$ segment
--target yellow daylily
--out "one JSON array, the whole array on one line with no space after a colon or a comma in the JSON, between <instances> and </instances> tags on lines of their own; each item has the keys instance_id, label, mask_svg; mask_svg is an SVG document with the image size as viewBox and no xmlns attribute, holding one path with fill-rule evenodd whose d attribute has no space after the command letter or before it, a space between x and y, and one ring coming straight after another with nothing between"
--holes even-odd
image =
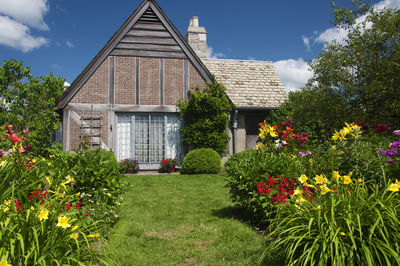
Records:
<instances>
[{"instance_id":1,"label":"yellow daylily","mask_svg":"<svg viewBox=\"0 0 400 266\"><path fill-rule=\"evenodd\" d=\"M80 226L75 226L71 229L71 233L72 232L78 229L79 227Z\"/></svg>"},{"instance_id":2,"label":"yellow daylily","mask_svg":"<svg viewBox=\"0 0 400 266\"><path fill-rule=\"evenodd\" d=\"M302 174L299 178L299 181L303 184L304 183L308 180L307 176L303 174L303 176Z\"/></svg>"},{"instance_id":3,"label":"yellow daylily","mask_svg":"<svg viewBox=\"0 0 400 266\"><path fill-rule=\"evenodd\" d=\"M2 207L3 212L7 212L10 208L11 204L11 199L7 200L5 200Z\"/></svg>"},{"instance_id":4,"label":"yellow daylily","mask_svg":"<svg viewBox=\"0 0 400 266\"><path fill-rule=\"evenodd\" d=\"M322 184L327 180L321 175L316 175L314 179L315 179L315 183L318 184Z\"/></svg>"},{"instance_id":5,"label":"yellow daylily","mask_svg":"<svg viewBox=\"0 0 400 266\"><path fill-rule=\"evenodd\" d=\"M49 211L46 209L42 210L41 211L38 215L37 217L38 217L40 221L45 220L49 219L48 218Z\"/></svg>"},{"instance_id":6,"label":"yellow daylily","mask_svg":"<svg viewBox=\"0 0 400 266\"><path fill-rule=\"evenodd\" d=\"M306 182L305 181L303 185L307 187L315 188L316 187Z\"/></svg>"},{"instance_id":7,"label":"yellow daylily","mask_svg":"<svg viewBox=\"0 0 400 266\"><path fill-rule=\"evenodd\" d=\"M362 183L363 181L360 177L357 181L357 183Z\"/></svg>"},{"instance_id":8,"label":"yellow daylily","mask_svg":"<svg viewBox=\"0 0 400 266\"><path fill-rule=\"evenodd\" d=\"M99 237L99 233L97 233L93 234L87 235L88 238L95 238Z\"/></svg>"},{"instance_id":9,"label":"yellow daylily","mask_svg":"<svg viewBox=\"0 0 400 266\"><path fill-rule=\"evenodd\" d=\"M51 166L51 162L50 162L46 164L49 166Z\"/></svg>"},{"instance_id":10,"label":"yellow daylily","mask_svg":"<svg viewBox=\"0 0 400 266\"><path fill-rule=\"evenodd\" d=\"M341 177L338 171L333 171L332 178L334 180L340 180Z\"/></svg>"},{"instance_id":11,"label":"yellow daylily","mask_svg":"<svg viewBox=\"0 0 400 266\"><path fill-rule=\"evenodd\" d=\"M297 188L294 190L293 196L294 194L294 196L301 195L302 195L303 191L301 189Z\"/></svg>"},{"instance_id":12,"label":"yellow daylily","mask_svg":"<svg viewBox=\"0 0 400 266\"><path fill-rule=\"evenodd\" d=\"M346 175L348 176L343 176L343 183L346 185L352 183L351 175Z\"/></svg>"},{"instance_id":13,"label":"yellow daylily","mask_svg":"<svg viewBox=\"0 0 400 266\"><path fill-rule=\"evenodd\" d=\"M343 176L343 183L346 185L352 183L353 183L353 182L351 178L353 174L351 171L347 176Z\"/></svg>"},{"instance_id":14,"label":"yellow daylily","mask_svg":"<svg viewBox=\"0 0 400 266\"><path fill-rule=\"evenodd\" d=\"M78 239L78 235L79 237L78 233L74 233L76 234L70 234L69 237L74 239Z\"/></svg>"},{"instance_id":15,"label":"yellow daylily","mask_svg":"<svg viewBox=\"0 0 400 266\"><path fill-rule=\"evenodd\" d=\"M69 217L61 216L59 217L58 218L58 222L56 226L59 227L61 227L65 229L72 226L69 223L68 225L68 221L72 218Z\"/></svg>"},{"instance_id":16,"label":"yellow daylily","mask_svg":"<svg viewBox=\"0 0 400 266\"><path fill-rule=\"evenodd\" d=\"M299 199L296 200L296 203L303 204L301 203L307 202L307 200L301 196L297 198Z\"/></svg>"},{"instance_id":17,"label":"yellow daylily","mask_svg":"<svg viewBox=\"0 0 400 266\"><path fill-rule=\"evenodd\" d=\"M333 136L332 135L332 140L337 141L339 139L340 135L340 133L336 131L335 132Z\"/></svg>"},{"instance_id":18,"label":"yellow daylily","mask_svg":"<svg viewBox=\"0 0 400 266\"><path fill-rule=\"evenodd\" d=\"M398 184L394 183L390 184L388 191L389 190L393 192L398 192L400 190L400 186Z\"/></svg>"},{"instance_id":19,"label":"yellow daylily","mask_svg":"<svg viewBox=\"0 0 400 266\"><path fill-rule=\"evenodd\" d=\"M8 261L5 261L1 260L0 262L0 266L13 266L10 264L6 262Z\"/></svg>"},{"instance_id":20,"label":"yellow daylily","mask_svg":"<svg viewBox=\"0 0 400 266\"><path fill-rule=\"evenodd\" d=\"M74 184L75 181L73 177L68 176L64 177L68 180L64 183L67 184L71 183Z\"/></svg>"},{"instance_id":21,"label":"yellow daylily","mask_svg":"<svg viewBox=\"0 0 400 266\"><path fill-rule=\"evenodd\" d=\"M331 148L334 150L336 150L336 146L334 144Z\"/></svg>"},{"instance_id":22,"label":"yellow daylily","mask_svg":"<svg viewBox=\"0 0 400 266\"><path fill-rule=\"evenodd\" d=\"M325 184L321 186L320 185L321 193L321 194L325 194L332 191L333 190L329 189Z\"/></svg>"}]
</instances>

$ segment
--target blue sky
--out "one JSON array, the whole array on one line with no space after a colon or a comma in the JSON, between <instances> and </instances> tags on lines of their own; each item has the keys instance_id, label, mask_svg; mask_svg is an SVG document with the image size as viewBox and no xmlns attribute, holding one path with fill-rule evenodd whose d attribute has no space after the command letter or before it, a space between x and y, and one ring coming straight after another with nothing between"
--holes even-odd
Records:
<instances>
[{"instance_id":1,"label":"blue sky","mask_svg":"<svg viewBox=\"0 0 400 266\"><path fill-rule=\"evenodd\" d=\"M160 6L182 34L185 35L191 16L198 16L200 23L207 31L207 41L210 57L233 59L273 61L287 90L299 89L311 75L305 60L315 58L323 47L325 41L344 38L343 33L332 27L332 9L329 4L330 1L316 0L299 1L291 0L274 1L270 0L254 0L250 1L236 0L157 0ZM14 59L22 61L29 67L35 76L46 75L50 73L65 78L68 83L72 82L99 51L130 14L139 6L142 0L0 0L0 61ZM379 8L388 7L396 8L400 7L400 0L371 1ZM351 6L351 0L335 1L340 6Z\"/></svg>"}]
</instances>

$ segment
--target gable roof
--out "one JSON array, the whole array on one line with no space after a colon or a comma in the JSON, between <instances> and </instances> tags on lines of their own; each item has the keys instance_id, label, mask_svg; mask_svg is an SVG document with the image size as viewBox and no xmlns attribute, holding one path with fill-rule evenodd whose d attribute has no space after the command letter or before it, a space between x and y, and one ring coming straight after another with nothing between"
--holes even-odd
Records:
<instances>
[{"instance_id":1,"label":"gable roof","mask_svg":"<svg viewBox=\"0 0 400 266\"><path fill-rule=\"evenodd\" d=\"M262 109L277 108L287 97L286 91L276 71L272 62L262 61L235 60L223 59L202 59L206 66L215 77L217 81L222 83L227 89L226 93L237 108L248 109Z\"/></svg>"},{"instance_id":2,"label":"gable roof","mask_svg":"<svg viewBox=\"0 0 400 266\"><path fill-rule=\"evenodd\" d=\"M64 108L101 64L109 55L121 55L151 57L187 58L191 62L202 78L206 81L212 81L214 78L177 29L162 10L155 0L144 0L141 4L128 18L96 56L92 60L64 93L57 99L57 107ZM158 37L160 38L160 42L154 42ZM165 45L160 52L160 45ZM154 36L157 38L149 38L149 36Z\"/></svg>"}]
</instances>

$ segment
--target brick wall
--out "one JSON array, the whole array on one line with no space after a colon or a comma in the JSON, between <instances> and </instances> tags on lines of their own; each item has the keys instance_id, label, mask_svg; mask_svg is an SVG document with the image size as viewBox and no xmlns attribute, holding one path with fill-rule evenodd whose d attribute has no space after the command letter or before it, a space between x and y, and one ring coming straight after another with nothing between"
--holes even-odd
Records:
<instances>
[{"instance_id":1,"label":"brick wall","mask_svg":"<svg viewBox=\"0 0 400 266\"><path fill-rule=\"evenodd\" d=\"M140 98L139 103L142 105L160 105L160 58L140 58L139 83L140 81L139 94Z\"/></svg>"},{"instance_id":2,"label":"brick wall","mask_svg":"<svg viewBox=\"0 0 400 266\"><path fill-rule=\"evenodd\" d=\"M184 98L184 59L164 59L164 105L176 105L178 100Z\"/></svg>"},{"instance_id":3,"label":"brick wall","mask_svg":"<svg viewBox=\"0 0 400 266\"><path fill-rule=\"evenodd\" d=\"M192 64L189 64L189 74L190 78L189 83L189 89L191 88L198 87L202 89L206 88L205 87L205 83L203 79L201 77L197 71L193 66Z\"/></svg>"},{"instance_id":4,"label":"brick wall","mask_svg":"<svg viewBox=\"0 0 400 266\"><path fill-rule=\"evenodd\" d=\"M99 67L87 81L73 98L70 103L83 103L104 104L108 104L108 100L109 76L109 59L107 58Z\"/></svg>"},{"instance_id":5,"label":"brick wall","mask_svg":"<svg viewBox=\"0 0 400 266\"><path fill-rule=\"evenodd\" d=\"M114 62L114 104L136 104L136 57L130 57L116 56Z\"/></svg>"}]
</instances>

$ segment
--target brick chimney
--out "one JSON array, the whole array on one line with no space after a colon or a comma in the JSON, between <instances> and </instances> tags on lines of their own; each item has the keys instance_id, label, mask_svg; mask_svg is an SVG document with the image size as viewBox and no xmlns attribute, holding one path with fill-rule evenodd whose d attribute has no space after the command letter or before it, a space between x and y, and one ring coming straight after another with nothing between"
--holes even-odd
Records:
<instances>
[{"instance_id":1,"label":"brick chimney","mask_svg":"<svg viewBox=\"0 0 400 266\"><path fill-rule=\"evenodd\" d=\"M195 52L200 58L207 58L207 50L206 35L206 31L204 27L200 27L199 24L199 20L197 16L194 16L190 21L188 29L185 38L186 40Z\"/></svg>"}]
</instances>

